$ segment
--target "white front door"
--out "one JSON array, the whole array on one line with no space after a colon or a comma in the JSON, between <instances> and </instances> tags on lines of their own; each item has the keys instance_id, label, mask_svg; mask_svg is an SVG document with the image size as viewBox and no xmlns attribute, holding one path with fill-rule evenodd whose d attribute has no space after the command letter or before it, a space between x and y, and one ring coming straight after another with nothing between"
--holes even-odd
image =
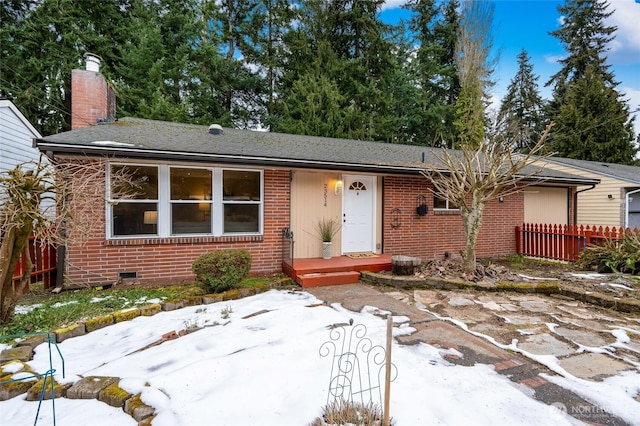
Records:
<instances>
[{"instance_id":1,"label":"white front door","mask_svg":"<svg viewBox=\"0 0 640 426\"><path fill-rule=\"evenodd\" d=\"M349 253L374 251L374 239L375 229L374 225L375 207L375 176L370 176L344 175L343 198L342 239L342 253Z\"/></svg>"}]
</instances>

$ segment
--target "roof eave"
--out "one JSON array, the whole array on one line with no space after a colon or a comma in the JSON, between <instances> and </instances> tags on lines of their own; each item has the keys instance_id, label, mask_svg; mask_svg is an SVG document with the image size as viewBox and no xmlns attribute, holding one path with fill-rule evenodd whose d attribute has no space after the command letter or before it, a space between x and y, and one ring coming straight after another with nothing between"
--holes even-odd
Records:
<instances>
[{"instance_id":1,"label":"roof eave","mask_svg":"<svg viewBox=\"0 0 640 426\"><path fill-rule=\"evenodd\" d=\"M61 153L86 155L90 156L140 158L162 160L176 160L200 162L214 162L226 164L237 164L272 167L289 167L313 169L322 169L348 171L368 173L387 173L416 175L424 171L426 167L416 167L370 164L365 164L311 160L306 160L260 156L251 156L190 152L184 152L136 148L117 146L91 146L51 142L41 139L35 139L35 146L48 155ZM600 179L562 178L558 177L540 176L526 180L568 185L591 185L600 183ZM447 170L440 170L446 174Z\"/></svg>"}]
</instances>

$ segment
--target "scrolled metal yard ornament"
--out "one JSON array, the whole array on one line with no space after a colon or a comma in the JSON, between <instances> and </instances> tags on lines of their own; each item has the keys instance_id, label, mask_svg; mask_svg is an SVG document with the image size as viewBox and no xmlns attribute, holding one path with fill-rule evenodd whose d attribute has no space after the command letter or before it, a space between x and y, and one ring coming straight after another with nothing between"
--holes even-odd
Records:
<instances>
[{"instance_id":1,"label":"scrolled metal yard ornament","mask_svg":"<svg viewBox=\"0 0 640 426\"><path fill-rule=\"evenodd\" d=\"M327 404L343 400L364 405L376 405L380 406L383 400L383 386L385 379L387 352L382 345L374 345L371 339L367 337L367 327L362 324L354 324L352 319L349 324L336 324L332 326L329 335L329 339L320 346L319 353L321 357L331 357L332 362L327 399ZM397 372L395 365L391 364L391 374L390 381L396 380Z\"/></svg>"}]
</instances>

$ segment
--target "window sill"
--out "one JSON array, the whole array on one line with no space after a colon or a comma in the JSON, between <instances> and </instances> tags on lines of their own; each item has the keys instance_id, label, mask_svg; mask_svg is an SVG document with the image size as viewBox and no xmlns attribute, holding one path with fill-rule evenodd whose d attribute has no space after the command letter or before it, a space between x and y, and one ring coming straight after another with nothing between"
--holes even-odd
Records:
<instances>
[{"instance_id":1,"label":"window sill","mask_svg":"<svg viewBox=\"0 0 640 426\"><path fill-rule=\"evenodd\" d=\"M458 209L434 209L433 212L434 215L458 215L460 214L460 210Z\"/></svg>"},{"instance_id":2,"label":"window sill","mask_svg":"<svg viewBox=\"0 0 640 426\"><path fill-rule=\"evenodd\" d=\"M128 246L151 245L191 244L206 243L261 242L265 239L263 235L226 235L224 236L182 236L160 237L138 237L111 239L105 240L105 245L110 246Z\"/></svg>"}]
</instances>

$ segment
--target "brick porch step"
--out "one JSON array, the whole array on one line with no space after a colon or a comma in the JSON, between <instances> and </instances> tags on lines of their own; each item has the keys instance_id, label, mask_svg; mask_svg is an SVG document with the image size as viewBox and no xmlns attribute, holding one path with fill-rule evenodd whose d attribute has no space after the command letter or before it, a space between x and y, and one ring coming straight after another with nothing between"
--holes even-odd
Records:
<instances>
[{"instance_id":1,"label":"brick porch step","mask_svg":"<svg viewBox=\"0 0 640 426\"><path fill-rule=\"evenodd\" d=\"M341 272L311 273L299 275L297 276L296 281L303 287L311 287L358 283L359 281L360 273L355 271L343 271Z\"/></svg>"}]
</instances>

